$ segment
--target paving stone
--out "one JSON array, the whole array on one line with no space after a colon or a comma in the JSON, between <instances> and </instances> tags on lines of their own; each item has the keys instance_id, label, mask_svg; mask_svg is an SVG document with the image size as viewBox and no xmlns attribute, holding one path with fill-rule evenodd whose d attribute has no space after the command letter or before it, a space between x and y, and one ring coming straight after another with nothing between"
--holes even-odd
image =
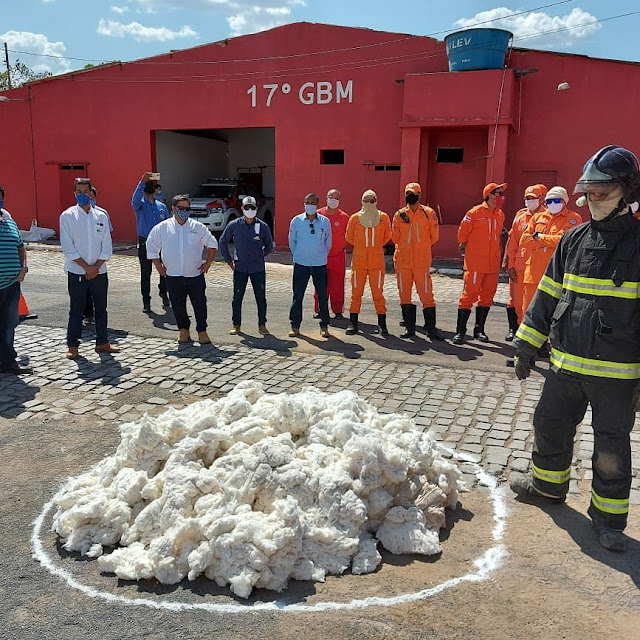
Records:
<instances>
[{"instance_id":1,"label":"paving stone","mask_svg":"<svg viewBox=\"0 0 640 640\"><path fill-rule=\"evenodd\" d=\"M530 462L528 458L515 458L510 461L509 466L512 470L524 473L528 470Z\"/></svg>"}]
</instances>

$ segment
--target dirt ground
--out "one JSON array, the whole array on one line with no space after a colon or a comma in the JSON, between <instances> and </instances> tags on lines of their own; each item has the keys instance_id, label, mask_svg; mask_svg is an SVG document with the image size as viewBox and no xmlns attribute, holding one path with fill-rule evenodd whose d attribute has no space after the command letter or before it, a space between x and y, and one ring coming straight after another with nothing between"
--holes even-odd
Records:
<instances>
[{"instance_id":1,"label":"dirt ground","mask_svg":"<svg viewBox=\"0 0 640 640\"><path fill-rule=\"evenodd\" d=\"M640 612L640 526L637 514L631 516L627 554L615 554L600 548L585 514L588 498L587 487L564 505L543 507L522 504L507 495L509 510L503 542L509 555L486 582L466 582L425 599L403 604L322 612L254 611L249 605L263 602L308 605L331 601L342 603L371 596L387 597L419 591L476 570L473 561L492 545L493 511L487 490L480 487L462 495L458 509L447 514L449 526L443 533L443 555L433 558L386 556L380 569L371 575L330 577L324 584L294 583L282 594L259 591L247 603L203 579L169 587L150 582L130 583L99 572L96 561L79 559L62 551L50 529L50 517L45 520L43 543L48 554L79 581L104 593L162 602L248 604L244 613L211 612L198 610L171 611L92 598L70 587L31 557L31 524L67 475L75 475L114 451L119 439L116 423L98 422L87 416L75 416L59 421L38 418L22 421L0 417L0 491L0 528L3 552L0 556L0 607L3 639L59 638L146 639L182 638L379 639L544 639L638 638ZM174 398L188 403L190 397Z\"/></svg>"}]
</instances>

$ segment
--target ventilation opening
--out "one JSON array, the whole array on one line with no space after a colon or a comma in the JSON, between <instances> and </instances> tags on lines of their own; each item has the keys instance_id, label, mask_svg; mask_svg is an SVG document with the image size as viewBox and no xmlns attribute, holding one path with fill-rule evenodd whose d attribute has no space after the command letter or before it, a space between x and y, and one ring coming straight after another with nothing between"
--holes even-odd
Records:
<instances>
[{"instance_id":1,"label":"ventilation opening","mask_svg":"<svg viewBox=\"0 0 640 640\"><path fill-rule=\"evenodd\" d=\"M398 165L392 165L388 164L390 165L375 165L374 170L377 171L400 171L402 166Z\"/></svg>"},{"instance_id":2,"label":"ventilation opening","mask_svg":"<svg viewBox=\"0 0 640 640\"><path fill-rule=\"evenodd\" d=\"M437 148L436 161L438 163L463 163L464 150L463 148Z\"/></svg>"},{"instance_id":3,"label":"ventilation opening","mask_svg":"<svg viewBox=\"0 0 640 640\"><path fill-rule=\"evenodd\" d=\"M344 165L344 150L330 149L332 150L321 150L320 163L328 165Z\"/></svg>"},{"instance_id":4,"label":"ventilation opening","mask_svg":"<svg viewBox=\"0 0 640 640\"><path fill-rule=\"evenodd\" d=\"M65 165L60 165L60 170L86 171L86 165L82 164L69 164Z\"/></svg>"}]
</instances>

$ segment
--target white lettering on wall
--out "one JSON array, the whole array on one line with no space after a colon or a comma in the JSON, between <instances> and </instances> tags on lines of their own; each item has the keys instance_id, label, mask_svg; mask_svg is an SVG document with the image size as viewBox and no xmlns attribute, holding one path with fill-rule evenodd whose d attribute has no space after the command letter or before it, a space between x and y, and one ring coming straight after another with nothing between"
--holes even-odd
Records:
<instances>
[{"instance_id":1,"label":"white lettering on wall","mask_svg":"<svg viewBox=\"0 0 640 640\"><path fill-rule=\"evenodd\" d=\"M336 81L335 85L329 81L307 82L302 83L297 92L299 102L304 105L310 105L314 104L325 105L334 102L338 104L345 101L351 104L353 100L353 81L349 80L345 82ZM292 88L289 83L278 84L274 83L267 83L260 86L254 84L247 91L251 101L251 107L256 107L260 104L269 107L279 94L287 95L291 93Z\"/></svg>"}]
</instances>

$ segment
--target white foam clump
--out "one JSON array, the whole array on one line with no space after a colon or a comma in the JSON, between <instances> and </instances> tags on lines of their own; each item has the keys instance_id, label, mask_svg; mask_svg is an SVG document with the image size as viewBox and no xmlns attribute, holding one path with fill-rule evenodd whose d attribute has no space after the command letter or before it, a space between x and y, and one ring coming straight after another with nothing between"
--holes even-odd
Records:
<instances>
[{"instance_id":1,"label":"white foam clump","mask_svg":"<svg viewBox=\"0 0 640 640\"><path fill-rule=\"evenodd\" d=\"M445 523L445 507L456 506L462 485L458 468L442 456L434 439L404 415L384 415L351 391L327 394L310 386L295 394L267 394L260 383L246 380L219 401L203 400L181 410L170 409L156 419L145 415L139 422L123 424L117 452L77 477L69 479L58 501L52 528L64 542L64 549L97 558L101 569L128 580L155 578L166 585L203 575L247 598L254 587L282 591L290 579L324 581L326 574L341 574L350 567L354 574L371 573L381 562L377 542L392 553L436 554L441 551L438 532Z\"/></svg>"}]
</instances>

